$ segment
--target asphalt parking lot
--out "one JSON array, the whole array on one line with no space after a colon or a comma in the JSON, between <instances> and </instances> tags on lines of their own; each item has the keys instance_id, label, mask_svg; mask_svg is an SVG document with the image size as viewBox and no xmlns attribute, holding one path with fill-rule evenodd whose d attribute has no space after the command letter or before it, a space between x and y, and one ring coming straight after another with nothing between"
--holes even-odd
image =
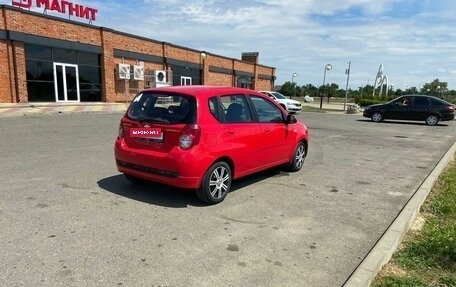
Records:
<instances>
[{"instance_id":1,"label":"asphalt parking lot","mask_svg":"<svg viewBox=\"0 0 456 287\"><path fill-rule=\"evenodd\" d=\"M2 118L0 124L0 183L0 242L0 286L318 286L342 286L422 182L456 140L456 122L445 122L433 128L420 123L388 122L376 124L359 116L330 113L302 113L297 116L307 123L311 133L310 151L303 170L297 174L272 170L234 182L233 190L222 204L211 206L202 205L191 192L158 185L132 186L116 171L113 155L113 146L121 113L105 114L65 114Z\"/></svg>"}]
</instances>

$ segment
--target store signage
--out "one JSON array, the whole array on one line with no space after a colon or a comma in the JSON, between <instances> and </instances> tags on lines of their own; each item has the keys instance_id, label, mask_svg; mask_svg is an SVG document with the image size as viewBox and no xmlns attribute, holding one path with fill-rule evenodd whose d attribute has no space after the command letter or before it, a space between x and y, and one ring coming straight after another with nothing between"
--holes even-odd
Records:
<instances>
[{"instance_id":1,"label":"store signage","mask_svg":"<svg viewBox=\"0 0 456 287\"><path fill-rule=\"evenodd\" d=\"M29 9L33 6L39 8L44 7L42 8L60 13L87 19L91 20L96 20L96 15L98 10L94 8L88 7L68 1L62 0L12 0L12 5L20 8Z\"/></svg>"}]
</instances>

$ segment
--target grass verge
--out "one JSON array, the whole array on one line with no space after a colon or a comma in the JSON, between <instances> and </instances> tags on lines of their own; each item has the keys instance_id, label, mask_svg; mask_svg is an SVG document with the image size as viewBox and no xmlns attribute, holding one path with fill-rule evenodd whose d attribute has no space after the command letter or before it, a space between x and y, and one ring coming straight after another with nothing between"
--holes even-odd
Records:
<instances>
[{"instance_id":1,"label":"grass verge","mask_svg":"<svg viewBox=\"0 0 456 287\"><path fill-rule=\"evenodd\" d=\"M324 109L320 109L316 107L309 106L305 106L305 104L302 108L302 111L311 112L319 112L324 113L327 111Z\"/></svg>"},{"instance_id":2,"label":"grass verge","mask_svg":"<svg viewBox=\"0 0 456 287\"><path fill-rule=\"evenodd\" d=\"M416 222L425 222L418 228L414 225L406 235L401 245L393 255L389 263L385 265L370 287L456 287L456 164L454 158L445 171L439 178L428 198L422 207Z\"/></svg>"}]
</instances>

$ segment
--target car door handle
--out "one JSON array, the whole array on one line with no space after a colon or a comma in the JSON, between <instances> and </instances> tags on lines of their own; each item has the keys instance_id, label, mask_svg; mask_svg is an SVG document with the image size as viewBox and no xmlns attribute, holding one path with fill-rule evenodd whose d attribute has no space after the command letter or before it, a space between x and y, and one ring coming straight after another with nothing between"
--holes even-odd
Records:
<instances>
[{"instance_id":1,"label":"car door handle","mask_svg":"<svg viewBox=\"0 0 456 287\"><path fill-rule=\"evenodd\" d=\"M227 132L230 136L231 135L235 134L235 131L229 131Z\"/></svg>"},{"instance_id":2,"label":"car door handle","mask_svg":"<svg viewBox=\"0 0 456 287\"><path fill-rule=\"evenodd\" d=\"M268 133L272 130L268 129L264 129L265 134L266 133Z\"/></svg>"}]
</instances>

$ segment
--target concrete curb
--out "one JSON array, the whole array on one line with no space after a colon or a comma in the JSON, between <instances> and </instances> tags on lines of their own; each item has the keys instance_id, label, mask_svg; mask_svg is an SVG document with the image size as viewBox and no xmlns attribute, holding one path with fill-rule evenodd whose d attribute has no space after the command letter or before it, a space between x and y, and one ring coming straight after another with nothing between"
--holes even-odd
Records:
<instances>
[{"instance_id":1,"label":"concrete curb","mask_svg":"<svg viewBox=\"0 0 456 287\"><path fill-rule=\"evenodd\" d=\"M369 286L383 266L389 261L401 242L403 238L415 220L420 211L420 208L429 194L438 178L453 157L456 151L456 141L423 182L396 218L369 253L348 279L343 286L346 287L365 287Z\"/></svg>"}]
</instances>

